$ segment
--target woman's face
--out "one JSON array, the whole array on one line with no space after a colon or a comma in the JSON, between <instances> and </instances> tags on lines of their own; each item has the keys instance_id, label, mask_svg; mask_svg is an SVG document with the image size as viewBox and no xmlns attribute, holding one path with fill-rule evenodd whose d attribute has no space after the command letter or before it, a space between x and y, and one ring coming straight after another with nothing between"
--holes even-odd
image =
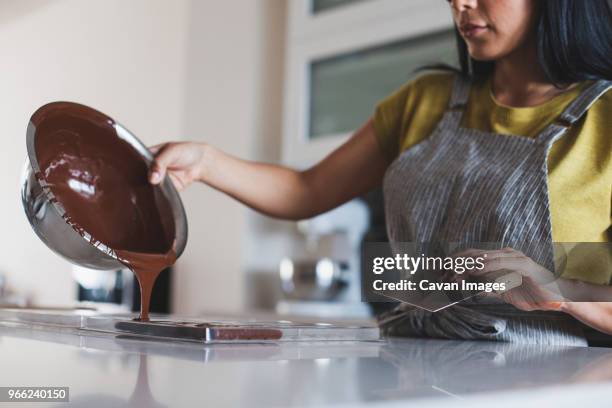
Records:
<instances>
[{"instance_id":1,"label":"woman's face","mask_svg":"<svg viewBox=\"0 0 612 408\"><path fill-rule=\"evenodd\" d=\"M469 54L476 60L485 61L497 60L506 56L528 43L535 40L535 33L537 17L536 0L449 0L455 22L461 35L466 42Z\"/></svg>"}]
</instances>

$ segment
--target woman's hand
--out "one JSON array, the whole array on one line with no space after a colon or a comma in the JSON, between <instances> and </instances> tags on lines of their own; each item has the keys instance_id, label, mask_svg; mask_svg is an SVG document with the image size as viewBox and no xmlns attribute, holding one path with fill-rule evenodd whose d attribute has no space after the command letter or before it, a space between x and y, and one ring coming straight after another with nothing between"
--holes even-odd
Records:
<instances>
[{"instance_id":1,"label":"woman's hand","mask_svg":"<svg viewBox=\"0 0 612 408\"><path fill-rule=\"evenodd\" d=\"M167 174L177 189L181 191L194 182L203 180L206 145L201 143L189 142L170 142L157 145L150 148L151 152L155 155L155 160L150 170L149 181L153 184L159 184Z\"/></svg>"},{"instance_id":2,"label":"woman's hand","mask_svg":"<svg viewBox=\"0 0 612 408\"><path fill-rule=\"evenodd\" d=\"M560 311L565 300L560 294L558 294L545 285L554 282L555 278L552 273L521 252L510 248L499 250L488 251L480 250L470 250L456 256L484 257L484 268L480 270L472 270L467 272L468 276L485 277L493 272L505 270L509 272L515 272L521 275L522 279L521 285L500 294L496 294L501 300L514 306L519 309L527 311L541 310L548 311Z\"/></svg>"},{"instance_id":3,"label":"woman's hand","mask_svg":"<svg viewBox=\"0 0 612 408\"><path fill-rule=\"evenodd\" d=\"M548 311L560 311L570 315L587 325L605 333L612 335L612 287L605 285L601 285L561 278L556 280L552 273L519 251L509 248L497 251L467 250L453 256L485 257L484 268L480 270L465 271L467 275L476 276L485 276L495 271L506 270L513 271L520 274L522 278L522 285L499 295L493 294L505 302L525 311L541 310ZM466 278L460 275L460 279Z\"/></svg>"}]
</instances>

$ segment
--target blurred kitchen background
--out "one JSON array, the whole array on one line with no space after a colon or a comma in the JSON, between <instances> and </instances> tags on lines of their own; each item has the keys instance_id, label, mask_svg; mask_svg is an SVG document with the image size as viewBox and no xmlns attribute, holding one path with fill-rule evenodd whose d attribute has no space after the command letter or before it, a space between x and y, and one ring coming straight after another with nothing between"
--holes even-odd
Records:
<instances>
[{"instance_id":1,"label":"blurred kitchen background","mask_svg":"<svg viewBox=\"0 0 612 408\"><path fill-rule=\"evenodd\" d=\"M45 247L28 225L19 197L20 177L26 156L25 133L29 117L40 105L57 100L75 101L94 107L121 122L148 145L170 140L202 140L239 157L300 167L308 167L337 146L371 116L376 103L415 75L416 67L437 62L455 62L454 37L448 3L440 0L1 0L0 5L0 114L3 138L0 175L2 227L0 241L0 304L48 306L72 306L80 300L99 300L136 308L131 275L117 272L100 274L75 268ZM211 189L198 184L182 194L188 217L190 233L186 252L155 289L156 309L186 315L214 312L233 313L258 310L335 317L361 317L371 313L367 305L360 302L359 248L363 240L386 240L381 195L379 190L319 218L298 223L275 221L259 215Z\"/></svg>"}]
</instances>

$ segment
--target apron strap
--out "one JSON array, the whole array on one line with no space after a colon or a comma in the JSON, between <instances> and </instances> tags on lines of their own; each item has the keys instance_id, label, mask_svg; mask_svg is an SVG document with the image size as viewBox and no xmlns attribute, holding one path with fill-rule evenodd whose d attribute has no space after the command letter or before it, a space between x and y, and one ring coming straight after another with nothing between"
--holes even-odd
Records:
<instances>
[{"instance_id":1,"label":"apron strap","mask_svg":"<svg viewBox=\"0 0 612 408\"><path fill-rule=\"evenodd\" d=\"M457 74L454 81L449 107L450 110L459 110L464 108L467 104L469 97L471 85L471 81L460 74Z\"/></svg>"},{"instance_id":2,"label":"apron strap","mask_svg":"<svg viewBox=\"0 0 612 408\"><path fill-rule=\"evenodd\" d=\"M572 101L556 120L548 126L537 136L537 140L542 143L551 145L557 140L572 126L582 118L593 104L603 95L612 88L612 81L604 80L598 80L591 85Z\"/></svg>"}]
</instances>

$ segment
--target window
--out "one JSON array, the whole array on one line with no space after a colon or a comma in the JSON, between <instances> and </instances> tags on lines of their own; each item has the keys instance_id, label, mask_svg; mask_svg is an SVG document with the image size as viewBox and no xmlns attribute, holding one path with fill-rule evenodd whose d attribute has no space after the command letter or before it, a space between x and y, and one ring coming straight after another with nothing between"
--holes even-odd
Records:
<instances>
[{"instance_id":1,"label":"window","mask_svg":"<svg viewBox=\"0 0 612 408\"><path fill-rule=\"evenodd\" d=\"M312 12L315 14L331 9L360 2L361 1L367 1L365 0L312 0Z\"/></svg>"},{"instance_id":2,"label":"window","mask_svg":"<svg viewBox=\"0 0 612 408\"><path fill-rule=\"evenodd\" d=\"M447 2L427 0L290 0L289 5L283 143L283 158L286 163L296 166L307 166L319 160L343 142L372 115L375 104L412 77L416 68L424 65L441 62L452 63L456 60L455 44L451 14Z\"/></svg>"},{"instance_id":3,"label":"window","mask_svg":"<svg viewBox=\"0 0 612 408\"><path fill-rule=\"evenodd\" d=\"M453 64L456 59L455 37L453 29L441 32L391 43L367 49L311 62L310 65L308 127L308 138L312 139L345 133L358 128L373 112L376 103L397 89L415 75L418 68L428 64L441 63Z\"/></svg>"}]
</instances>

